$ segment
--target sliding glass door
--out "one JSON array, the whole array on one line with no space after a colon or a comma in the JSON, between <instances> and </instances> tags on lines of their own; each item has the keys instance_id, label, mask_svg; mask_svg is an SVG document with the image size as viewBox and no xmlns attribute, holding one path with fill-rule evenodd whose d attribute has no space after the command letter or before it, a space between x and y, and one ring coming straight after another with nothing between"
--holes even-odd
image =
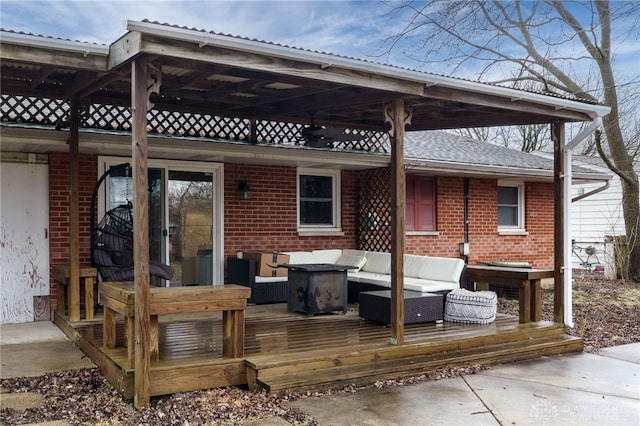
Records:
<instances>
[{"instance_id":1,"label":"sliding glass door","mask_svg":"<svg viewBox=\"0 0 640 426\"><path fill-rule=\"evenodd\" d=\"M148 165L149 214L149 259L170 265L174 271L174 276L169 282L156 278L152 278L152 285L169 286L204 285L219 285L223 284L222 231L222 165L214 164L173 161L169 164L161 161L149 160ZM132 182L130 173L123 172L109 177L105 190L105 208L100 206L99 211L101 216L108 209L132 200ZM109 166L126 162L126 159L104 157L100 159L101 170L106 170Z\"/></svg>"}]
</instances>

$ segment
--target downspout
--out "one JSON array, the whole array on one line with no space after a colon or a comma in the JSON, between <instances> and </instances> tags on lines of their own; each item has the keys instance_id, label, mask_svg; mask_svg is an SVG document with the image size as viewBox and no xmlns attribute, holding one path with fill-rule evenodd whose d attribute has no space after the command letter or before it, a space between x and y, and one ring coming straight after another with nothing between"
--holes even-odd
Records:
<instances>
[{"instance_id":1,"label":"downspout","mask_svg":"<svg viewBox=\"0 0 640 426\"><path fill-rule=\"evenodd\" d=\"M574 327L572 309L572 278L571 255L571 200L570 196L572 183L572 152L575 147L594 132L597 128L602 126L602 119L597 116L590 125L564 146L564 170L565 174L563 182L564 198L564 254L564 324L569 327Z\"/></svg>"},{"instance_id":2,"label":"downspout","mask_svg":"<svg viewBox=\"0 0 640 426\"><path fill-rule=\"evenodd\" d=\"M571 203L576 202L589 197L610 188L610 182L608 179L603 186L592 190L583 194L580 195L573 198L572 197Z\"/></svg>"},{"instance_id":3,"label":"downspout","mask_svg":"<svg viewBox=\"0 0 640 426\"><path fill-rule=\"evenodd\" d=\"M464 205L464 241L465 245L469 245L469 179L467 176L464 180L464 201L463 199ZM468 254L466 250L463 250L464 253L463 256L464 263L467 264L468 262Z\"/></svg>"}]
</instances>

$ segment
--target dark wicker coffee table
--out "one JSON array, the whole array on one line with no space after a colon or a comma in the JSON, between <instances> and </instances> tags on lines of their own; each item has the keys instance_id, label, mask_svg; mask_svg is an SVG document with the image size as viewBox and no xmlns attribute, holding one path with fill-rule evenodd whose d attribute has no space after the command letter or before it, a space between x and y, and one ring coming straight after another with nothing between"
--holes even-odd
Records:
<instances>
[{"instance_id":1,"label":"dark wicker coffee table","mask_svg":"<svg viewBox=\"0 0 640 426\"><path fill-rule=\"evenodd\" d=\"M442 323L444 316L444 308L443 295L435 293L421 293L410 291L404 291L404 324L410 324L431 322ZM390 324L391 290L379 290L381 291L361 292L359 295L359 317L384 324Z\"/></svg>"}]
</instances>

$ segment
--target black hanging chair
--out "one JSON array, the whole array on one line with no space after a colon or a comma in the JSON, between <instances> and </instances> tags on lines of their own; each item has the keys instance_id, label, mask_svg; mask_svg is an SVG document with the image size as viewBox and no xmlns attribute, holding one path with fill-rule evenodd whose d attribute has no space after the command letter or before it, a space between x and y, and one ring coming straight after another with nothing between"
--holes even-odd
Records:
<instances>
[{"instance_id":1,"label":"black hanging chair","mask_svg":"<svg viewBox=\"0 0 640 426\"><path fill-rule=\"evenodd\" d=\"M134 281L133 250L133 210L131 202L116 207L106 212L96 227L95 222L95 206L98 190L105 178L117 170L125 170L129 168L128 162L119 165L110 167L99 179L92 194L91 211L91 264L96 267L103 281ZM174 270L169 266L153 260L150 263L150 275L169 280L174 276Z\"/></svg>"}]
</instances>

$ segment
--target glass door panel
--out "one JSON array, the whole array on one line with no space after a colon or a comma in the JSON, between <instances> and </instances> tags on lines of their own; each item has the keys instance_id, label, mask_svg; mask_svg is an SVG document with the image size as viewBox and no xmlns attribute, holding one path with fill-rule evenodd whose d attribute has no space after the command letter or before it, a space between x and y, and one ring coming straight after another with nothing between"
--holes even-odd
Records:
<instances>
[{"instance_id":1,"label":"glass door panel","mask_svg":"<svg viewBox=\"0 0 640 426\"><path fill-rule=\"evenodd\" d=\"M149 250L150 260L166 264L166 242L168 234L167 228L165 225L165 191L164 180L165 170L160 168L148 168L148 200L149 212L148 216L149 238ZM159 277L151 276L151 285L160 286L164 285L165 280Z\"/></svg>"},{"instance_id":2,"label":"glass door panel","mask_svg":"<svg viewBox=\"0 0 640 426\"><path fill-rule=\"evenodd\" d=\"M207 172L169 170L168 177L169 232L170 256L170 263L175 272L172 282L178 285L211 285L213 281L213 255L214 251L213 244L213 173Z\"/></svg>"},{"instance_id":3,"label":"glass door panel","mask_svg":"<svg viewBox=\"0 0 640 426\"><path fill-rule=\"evenodd\" d=\"M149 248L150 260L154 260L162 263L168 263L165 261L167 229L164 225L164 214L165 210L164 205L164 169L158 168L148 168L148 187L149 191L148 195L149 211L148 215L149 233ZM131 173L124 170L116 170L109 177L109 201L108 210L133 201L133 185ZM151 284L155 286L162 286L164 280L157 277L151 277Z\"/></svg>"}]
</instances>

